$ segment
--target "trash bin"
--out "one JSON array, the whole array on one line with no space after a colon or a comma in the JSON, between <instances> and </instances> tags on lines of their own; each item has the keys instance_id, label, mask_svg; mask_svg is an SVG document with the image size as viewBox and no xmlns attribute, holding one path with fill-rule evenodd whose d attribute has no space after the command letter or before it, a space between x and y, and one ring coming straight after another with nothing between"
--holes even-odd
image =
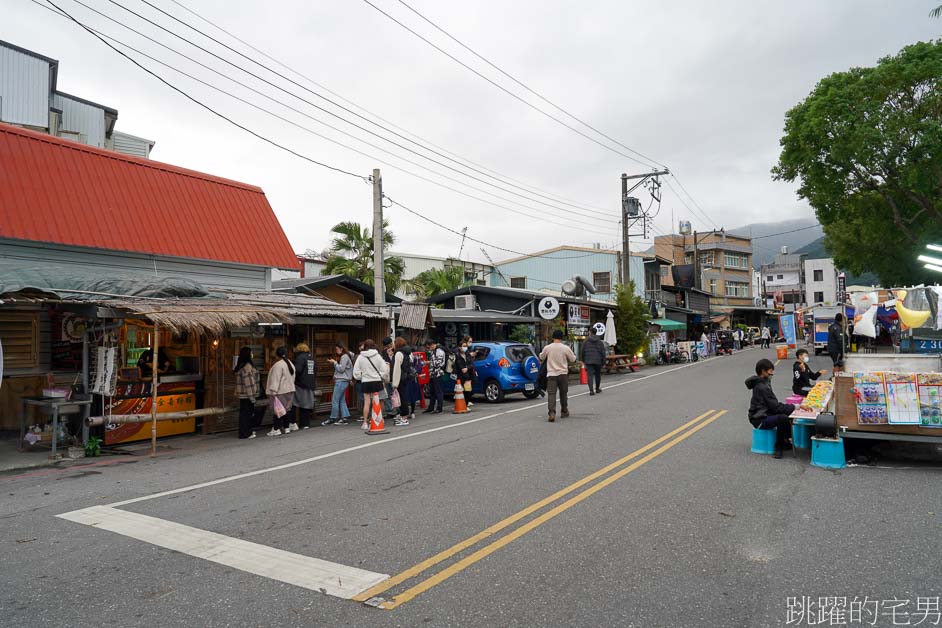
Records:
<instances>
[{"instance_id":1,"label":"trash bin","mask_svg":"<svg viewBox=\"0 0 942 628\"><path fill-rule=\"evenodd\" d=\"M776 355L778 360L787 360L788 356L788 345L776 345Z\"/></svg>"}]
</instances>

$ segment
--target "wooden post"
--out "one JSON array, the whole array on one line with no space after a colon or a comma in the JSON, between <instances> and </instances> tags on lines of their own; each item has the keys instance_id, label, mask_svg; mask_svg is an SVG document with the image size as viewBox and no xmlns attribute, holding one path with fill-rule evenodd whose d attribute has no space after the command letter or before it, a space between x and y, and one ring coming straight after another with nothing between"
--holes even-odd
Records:
<instances>
[{"instance_id":1,"label":"wooden post","mask_svg":"<svg viewBox=\"0 0 942 628\"><path fill-rule=\"evenodd\" d=\"M152 362L152 409L151 413L152 417L151 442L151 457L156 456L157 424L157 412L159 368L158 358L159 350L159 335L158 324L155 320L154 325L154 336Z\"/></svg>"}]
</instances>

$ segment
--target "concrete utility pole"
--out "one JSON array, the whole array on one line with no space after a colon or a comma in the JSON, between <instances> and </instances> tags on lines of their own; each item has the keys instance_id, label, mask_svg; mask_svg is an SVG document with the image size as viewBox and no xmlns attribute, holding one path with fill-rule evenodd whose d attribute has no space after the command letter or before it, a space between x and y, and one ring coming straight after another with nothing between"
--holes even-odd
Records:
<instances>
[{"instance_id":1,"label":"concrete utility pole","mask_svg":"<svg viewBox=\"0 0 942 628\"><path fill-rule=\"evenodd\" d=\"M622 219L622 263L621 274L624 281L624 285L628 285L630 281L630 259L629 236L629 226L627 214L628 184L628 177L627 173L622 173L621 177Z\"/></svg>"},{"instance_id":2,"label":"concrete utility pole","mask_svg":"<svg viewBox=\"0 0 942 628\"><path fill-rule=\"evenodd\" d=\"M647 215L642 213L639 199L628 195L642 185L649 179L653 177L656 183L660 175L666 175L670 173L666 169L638 175L629 175L623 172L621 176L622 221L622 258L619 270L625 286L631 281L630 266L631 260L629 244L630 229L641 219L644 229L640 237L646 237L647 225ZM628 184L629 179L640 180L629 189Z\"/></svg>"},{"instance_id":3,"label":"concrete utility pole","mask_svg":"<svg viewBox=\"0 0 942 628\"><path fill-rule=\"evenodd\" d=\"M374 268L374 301L376 305L382 305L385 301L384 270L383 231L383 208L382 203L383 199L381 174L379 169L374 169L372 174L373 194L373 246Z\"/></svg>"}]
</instances>

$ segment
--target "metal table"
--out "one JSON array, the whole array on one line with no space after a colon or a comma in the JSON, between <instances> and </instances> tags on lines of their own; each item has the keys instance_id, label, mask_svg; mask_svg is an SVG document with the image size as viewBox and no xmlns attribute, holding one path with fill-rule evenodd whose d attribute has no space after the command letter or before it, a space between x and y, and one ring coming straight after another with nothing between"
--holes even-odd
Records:
<instances>
[{"instance_id":1,"label":"metal table","mask_svg":"<svg viewBox=\"0 0 942 628\"><path fill-rule=\"evenodd\" d=\"M22 397L22 411L20 419L20 446L22 449L22 444L25 438L25 432L26 420L29 406L50 409L52 414L53 420L52 449L51 456L55 457L57 453L57 448L59 416L59 411L62 406L82 406L83 414L86 418L93 400L89 399L68 399L61 397L32 397Z\"/></svg>"}]
</instances>

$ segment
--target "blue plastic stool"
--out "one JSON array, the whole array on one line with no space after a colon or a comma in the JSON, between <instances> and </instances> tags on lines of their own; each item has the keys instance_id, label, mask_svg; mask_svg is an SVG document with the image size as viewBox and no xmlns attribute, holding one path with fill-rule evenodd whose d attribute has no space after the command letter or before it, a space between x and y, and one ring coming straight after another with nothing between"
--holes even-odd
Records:
<instances>
[{"instance_id":1,"label":"blue plastic stool","mask_svg":"<svg viewBox=\"0 0 942 628\"><path fill-rule=\"evenodd\" d=\"M794 447L802 449L811 449L811 440L814 424L814 420L802 419L794 419L792 426L792 438Z\"/></svg>"},{"instance_id":2,"label":"blue plastic stool","mask_svg":"<svg viewBox=\"0 0 942 628\"><path fill-rule=\"evenodd\" d=\"M838 437L833 439L827 438L811 437L812 444L811 464L818 467L832 469L839 469L846 468L846 457L842 438Z\"/></svg>"},{"instance_id":3,"label":"blue plastic stool","mask_svg":"<svg viewBox=\"0 0 942 628\"><path fill-rule=\"evenodd\" d=\"M766 454L770 455L774 453L775 442L776 438L776 429L763 429L753 428L751 453Z\"/></svg>"}]
</instances>

